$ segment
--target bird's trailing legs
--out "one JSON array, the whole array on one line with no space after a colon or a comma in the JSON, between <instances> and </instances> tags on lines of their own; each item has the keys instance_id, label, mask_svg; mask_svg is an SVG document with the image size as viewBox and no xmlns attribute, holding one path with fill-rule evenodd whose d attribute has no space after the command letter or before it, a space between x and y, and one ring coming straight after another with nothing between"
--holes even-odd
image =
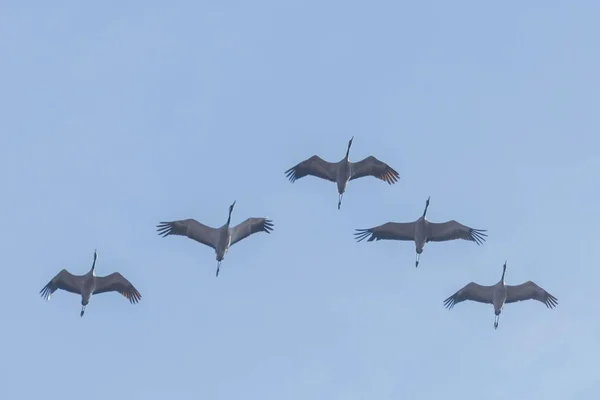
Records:
<instances>
[{"instance_id":1,"label":"bird's trailing legs","mask_svg":"<svg viewBox=\"0 0 600 400\"><path fill-rule=\"evenodd\" d=\"M340 194L339 195L338 206L338 210L340 209L343 196L343 193L342 193Z\"/></svg>"},{"instance_id":2,"label":"bird's trailing legs","mask_svg":"<svg viewBox=\"0 0 600 400\"><path fill-rule=\"evenodd\" d=\"M82 309L80 315L80 317L83 317L86 307L86 305L82 305Z\"/></svg>"},{"instance_id":3,"label":"bird's trailing legs","mask_svg":"<svg viewBox=\"0 0 600 400\"><path fill-rule=\"evenodd\" d=\"M416 257L415 267L418 267L421 254L422 253L418 253L417 252Z\"/></svg>"},{"instance_id":4,"label":"bird's trailing legs","mask_svg":"<svg viewBox=\"0 0 600 400\"><path fill-rule=\"evenodd\" d=\"M495 315L494 324L494 329L497 329L499 321L500 314L496 314L498 315Z\"/></svg>"},{"instance_id":5,"label":"bird's trailing legs","mask_svg":"<svg viewBox=\"0 0 600 400\"><path fill-rule=\"evenodd\" d=\"M220 264L221 266L221 261L218 261L217 265L216 276L217 278L219 274Z\"/></svg>"}]
</instances>

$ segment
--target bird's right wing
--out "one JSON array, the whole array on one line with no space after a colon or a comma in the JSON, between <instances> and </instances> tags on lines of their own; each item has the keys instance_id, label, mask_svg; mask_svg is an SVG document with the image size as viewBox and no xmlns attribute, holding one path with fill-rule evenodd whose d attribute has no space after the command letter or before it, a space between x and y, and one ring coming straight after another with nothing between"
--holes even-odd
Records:
<instances>
[{"instance_id":1,"label":"bird's right wing","mask_svg":"<svg viewBox=\"0 0 600 400\"><path fill-rule=\"evenodd\" d=\"M510 303L533 299L542 302L549 308L554 308L558 303L558 299L532 281L528 281L519 285L506 285L507 291L507 295L505 303Z\"/></svg>"},{"instance_id":2,"label":"bird's right wing","mask_svg":"<svg viewBox=\"0 0 600 400\"><path fill-rule=\"evenodd\" d=\"M336 182L336 164L328 162L316 155L315 155L301 162L295 166L285 171L285 174L292 183L299 179L309 175L315 176L329 181Z\"/></svg>"},{"instance_id":3,"label":"bird's right wing","mask_svg":"<svg viewBox=\"0 0 600 400\"><path fill-rule=\"evenodd\" d=\"M184 220L180 220L168 222L160 222L157 226L158 234L164 237L171 235L187 236L189 238L215 249L217 244L218 236L217 229L208 226L201 223L194 219L186 219Z\"/></svg>"},{"instance_id":4,"label":"bird's right wing","mask_svg":"<svg viewBox=\"0 0 600 400\"><path fill-rule=\"evenodd\" d=\"M273 221L269 219L265 218L249 218L232 228L231 229L231 239L230 246L255 233L262 232L270 233L273 229Z\"/></svg>"},{"instance_id":5,"label":"bird's right wing","mask_svg":"<svg viewBox=\"0 0 600 400\"><path fill-rule=\"evenodd\" d=\"M40 292L41 296L49 300L51 295L58 289L60 289L76 294L81 294L81 286L82 288L81 276L74 275L70 273L65 269L63 269L42 288Z\"/></svg>"},{"instance_id":6,"label":"bird's right wing","mask_svg":"<svg viewBox=\"0 0 600 400\"><path fill-rule=\"evenodd\" d=\"M473 241L479 245L485 242L487 235L485 230L471 228L453 220L441 223L429 222L427 225L428 229L427 242L431 241L436 242L446 241L458 239Z\"/></svg>"},{"instance_id":7,"label":"bird's right wing","mask_svg":"<svg viewBox=\"0 0 600 400\"><path fill-rule=\"evenodd\" d=\"M458 303L468 300L484 303L491 304L493 297L493 286L483 286L478 284L474 282L471 282L451 296L444 300L444 304L447 308L451 309Z\"/></svg>"},{"instance_id":8,"label":"bird's right wing","mask_svg":"<svg viewBox=\"0 0 600 400\"><path fill-rule=\"evenodd\" d=\"M385 163L372 156L370 156L360 161L352 164L352 175L350 180L352 180L367 176L372 176L384 181L391 185L397 182L400 177L397 171Z\"/></svg>"},{"instance_id":9,"label":"bird's right wing","mask_svg":"<svg viewBox=\"0 0 600 400\"><path fill-rule=\"evenodd\" d=\"M415 224L414 222L406 223L389 222L382 225L367 229L356 229L355 235L358 242L362 241L368 237L368 241L379 240L395 240L410 241L414 240L414 230Z\"/></svg>"},{"instance_id":10,"label":"bird's right wing","mask_svg":"<svg viewBox=\"0 0 600 400\"><path fill-rule=\"evenodd\" d=\"M98 294L112 291L116 291L128 299L133 304L137 303L142 297L138 290L124 277L120 273L116 272L103 277L96 277L96 285L94 290L94 294Z\"/></svg>"}]
</instances>

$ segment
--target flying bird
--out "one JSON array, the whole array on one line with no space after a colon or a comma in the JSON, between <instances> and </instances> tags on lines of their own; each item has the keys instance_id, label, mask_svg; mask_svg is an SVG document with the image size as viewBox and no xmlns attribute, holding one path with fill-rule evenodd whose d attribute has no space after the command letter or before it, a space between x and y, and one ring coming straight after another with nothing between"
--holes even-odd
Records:
<instances>
[{"instance_id":1,"label":"flying bird","mask_svg":"<svg viewBox=\"0 0 600 400\"><path fill-rule=\"evenodd\" d=\"M194 219L187 219L168 222L160 222L157 226L158 234L164 237L171 235L187 236L189 238L214 249L216 254L217 266L216 275L218 278L221 262L231 246L245 238L255 233L262 232L270 233L273 229L273 221L266 218L249 218L236 226L230 228L231 215L236 202L234 201L229 208L229 215L226 223L219 228L214 228L203 224Z\"/></svg>"},{"instance_id":2,"label":"flying bird","mask_svg":"<svg viewBox=\"0 0 600 400\"><path fill-rule=\"evenodd\" d=\"M413 222L404 223L390 222L368 229L356 229L355 235L358 242L368 238L368 241L379 240L391 240L414 241L416 249L416 259L415 266L418 267L421 254L426 242L439 242L460 239L472 241L479 245L483 243L485 240L487 230L474 229L464 225L454 220L441 223L437 223L431 222L426 219L426 215L430 200L430 196L426 201L425 209L422 216L417 220Z\"/></svg>"},{"instance_id":3,"label":"flying bird","mask_svg":"<svg viewBox=\"0 0 600 400\"><path fill-rule=\"evenodd\" d=\"M506 269L506 261L503 266L503 271L501 279L498 283L492 286L484 286L471 282L444 301L444 305L449 309L453 308L456 304L464 301L469 300L481 303L492 304L495 312L494 329L497 329L500 315L505 304L528 300L536 300L545 304L550 310L559 304L557 298L553 296L533 282L529 281L519 285L514 286L506 284L504 280Z\"/></svg>"},{"instance_id":4,"label":"flying bird","mask_svg":"<svg viewBox=\"0 0 600 400\"><path fill-rule=\"evenodd\" d=\"M301 162L295 166L287 170L285 174L292 183L301 178L310 175L336 183L339 195L338 200L338 210L340 209L343 196L349 181L367 176L372 176L386 182L391 185L397 182L399 178L399 173L385 163L372 156L367 157L359 162L353 162L349 161L349 153L353 140L353 136L349 141L346 154L344 158L338 162L334 163L328 162L315 155Z\"/></svg>"},{"instance_id":5,"label":"flying bird","mask_svg":"<svg viewBox=\"0 0 600 400\"><path fill-rule=\"evenodd\" d=\"M84 275L73 275L65 269L62 270L43 287L40 292L43 298L50 300L51 295L58 289L81 295L82 301L81 300L82 307L80 315L82 318L87 305L91 299L92 295L109 292L118 292L129 300L131 304L137 303L142 297L136 288L125 278L120 273L116 272L106 276L96 276L95 271L95 265L97 257L97 253L95 250L94 255L93 264L90 271Z\"/></svg>"}]
</instances>

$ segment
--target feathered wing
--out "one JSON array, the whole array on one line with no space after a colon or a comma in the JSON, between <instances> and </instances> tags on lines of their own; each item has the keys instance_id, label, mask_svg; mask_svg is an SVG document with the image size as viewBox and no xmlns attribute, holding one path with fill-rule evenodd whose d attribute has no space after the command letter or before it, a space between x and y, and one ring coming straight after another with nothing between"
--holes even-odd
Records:
<instances>
[{"instance_id":1,"label":"feathered wing","mask_svg":"<svg viewBox=\"0 0 600 400\"><path fill-rule=\"evenodd\" d=\"M249 218L232 228L231 229L231 239L230 246L255 233L262 232L270 233L273 229L273 221L269 219L265 218Z\"/></svg>"},{"instance_id":2,"label":"feathered wing","mask_svg":"<svg viewBox=\"0 0 600 400\"><path fill-rule=\"evenodd\" d=\"M352 180L367 176L372 176L384 181L391 185L397 182L400 177L399 176L398 172L385 163L372 156L370 156L356 163L351 163L352 167L351 166L352 174L349 180Z\"/></svg>"},{"instance_id":3,"label":"feathered wing","mask_svg":"<svg viewBox=\"0 0 600 400\"><path fill-rule=\"evenodd\" d=\"M483 286L478 284L474 282L471 282L451 296L444 300L444 305L449 309L453 308L457 304L466 300L469 300L482 303L492 304L493 294L493 286Z\"/></svg>"},{"instance_id":4,"label":"feathered wing","mask_svg":"<svg viewBox=\"0 0 600 400\"><path fill-rule=\"evenodd\" d=\"M309 175L315 176L332 182L336 182L336 164L328 162L316 155L315 155L301 162L295 166L285 171L285 174L292 183L299 179Z\"/></svg>"},{"instance_id":5,"label":"feathered wing","mask_svg":"<svg viewBox=\"0 0 600 400\"><path fill-rule=\"evenodd\" d=\"M208 226L201 223L194 219L188 219L166 222L160 222L157 226L157 233L163 237L170 235L186 236L191 239L215 249L217 245L218 235L217 229Z\"/></svg>"},{"instance_id":6,"label":"feathered wing","mask_svg":"<svg viewBox=\"0 0 600 400\"><path fill-rule=\"evenodd\" d=\"M142 297L138 290L124 277L120 273L116 272L103 277L96 277L96 286L93 294L99 294L114 291L119 293L128 299L133 304L137 303Z\"/></svg>"},{"instance_id":7,"label":"feathered wing","mask_svg":"<svg viewBox=\"0 0 600 400\"><path fill-rule=\"evenodd\" d=\"M367 241L380 240L397 240L410 241L414 240L414 230L415 222L407 223L388 222L382 225L367 229L356 229L355 235L358 242L362 241L368 237Z\"/></svg>"},{"instance_id":8,"label":"feathered wing","mask_svg":"<svg viewBox=\"0 0 600 400\"><path fill-rule=\"evenodd\" d=\"M549 308L553 308L559 304L557 298L550 294L548 292L530 280L524 283L519 285L506 285L507 291L507 297L505 303L510 303L533 299L542 302Z\"/></svg>"},{"instance_id":9,"label":"feathered wing","mask_svg":"<svg viewBox=\"0 0 600 400\"><path fill-rule=\"evenodd\" d=\"M428 227L427 242L431 241L436 242L446 241L458 239L473 241L479 245L485 242L487 236L486 231L488 230L474 229L464 225L454 220L453 220L442 223L438 223L428 222L427 227Z\"/></svg>"},{"instance_id":10,"label":"feathered wing","mask_svg":"<svg viewBox=\"0 0 600 400\"><path fill-rule=\"evenodd\" d=\"M81 276L74 275L70 273L65 269L63 269L54 277L41 289L40 293L42 297L49 300L51 296L57 289L61 289L75 294L81 294L81 288L82 286L80 282Z\"/></svg>"}]
</instances>

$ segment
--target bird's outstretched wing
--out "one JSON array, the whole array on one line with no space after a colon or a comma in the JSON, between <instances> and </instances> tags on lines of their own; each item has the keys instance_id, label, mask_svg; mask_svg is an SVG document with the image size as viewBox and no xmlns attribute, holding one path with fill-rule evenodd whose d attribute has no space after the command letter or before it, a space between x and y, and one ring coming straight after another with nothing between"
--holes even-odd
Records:
<instances>
[{"instance_id":1,"label":"bird's outstretched wing","mask_svg":"<svg viewBox=\"0 0 600 400\"><path fill-rule=\"evenodd\" d=\"M262 232L270 233L273 229L273 221L269 219L265 218L249 218L232 228L231 229L231 239L230 246L255 233Z\"/></svg>"},{"instance_id":2,"label":"bird's outstretched wing","mask_svg":"<svg viewBox=\"0 0 600 400\"><path fill-rule=\"evenodd\" d=\"M367 229L356 229L355 236L358 242L362 241L368 237L367 241L380 240L395 240L410 241L414 240L414 228L415 224L414 222L406 223L389 222L382 225Z\"/></svg>"},{"instance_id":3,"label":"bird's outstretched wing","mask_svg":"<svg viewBox=\"0 0 600 400\"><path fill-rule=\"evenodd\" d=\"M336 182L336 164L328 162L316 155L315 155L301 162L295 166L285 171L285 174L292 183L299 179L309 175L315 176L329 181Z\"/></svg>"},{"instance_id":4,"label":"bird's outstretched wing","mask_svg":"<svg viewBox=\"0 0 600 400\"><path fill-rule=\"evenodd\" d=\"M96 277L96 286L93 294L99 294L114 291L119 293L128 299L133 304L137 303L142 297L138 290L124 277L120 273L116 272L103 277Z\"/></svg>"},{"instance_id":5,"label":"bird's outstretched wing","mask_svg":"<svg viewBox=\"0 0 600 400\"><path fill-rule=\"evenodd\" d=\"M218 237L218 233L216 229L203 224L194 219L188 219L166 222L160 222L157 226L157 233L163 237L170 235L188 236L187 237L215 249L217 244Z\"/></svg>"},{"instance_id":6,"label":"bird's outstretched wing","mask_svg":"<svg viewBox=\"0 0 600 400\"><path fill-rule=\"evenodd\" d=\"M65 269L63 269L54 277L41 289L40 293L42 297L49 300L51 296L57 289L61 289L75 294L81 294L81 290L82 286L81 281L82 277L77 275L73 275Z\"/></svg>"},{"instance_id":7,"label":"bird's outstretched wing","mask_svg":"<svg viewBox=\"0 0 600 400\"><path fill-rule=\"evenodd\" d=\"M351 163L351 168L352 174L349 180L352 180L367 176L372 176L384 181L391 185L397 182L400 177L399 176L398 172L385 163L372 156L370 156L356 163Z\"/></svg>"},{"instance_id":8,"label":"bird's outstretched wing","mask_svg":"<svg viewBox=\"0 0 600 400\"><path fill-rule=\"evenodd\" d=\"M558 305L558 299L552 295L532 281L528 281L519 285L506 285L507 291L507 297L505 303L510 303L533 299L541 302L551 309Z\"/></svg>"},{"instance_id":9,"label":"bird's outstretched wing","mask_svg":"<svg viewBox=\"0 0 600 400\"><path fill-rule=\"evenodd\" d=\"M464 225L454 220L453 220L442 223L438 223L428 222L428 229L427 242L431 241L436 242L446 241L458 239L473 241L479 245L485 242L487 236L486 231L488 230L474 229Z\"/></svg>"},{"instance_id":10,"label":"bird's outstretched wing","mask_svg":"<svg viewBox=\"0 0 600 400\"><path fill-rule=\"evenodd\" d=\"M493 297L493 286L483 286L478 284L474 282L471 282L451 296L444 300L444 305L449 309L453 308L456 304L464 301L469 300L478 302L491 304Z\"/></svg>"}]
</instances>

